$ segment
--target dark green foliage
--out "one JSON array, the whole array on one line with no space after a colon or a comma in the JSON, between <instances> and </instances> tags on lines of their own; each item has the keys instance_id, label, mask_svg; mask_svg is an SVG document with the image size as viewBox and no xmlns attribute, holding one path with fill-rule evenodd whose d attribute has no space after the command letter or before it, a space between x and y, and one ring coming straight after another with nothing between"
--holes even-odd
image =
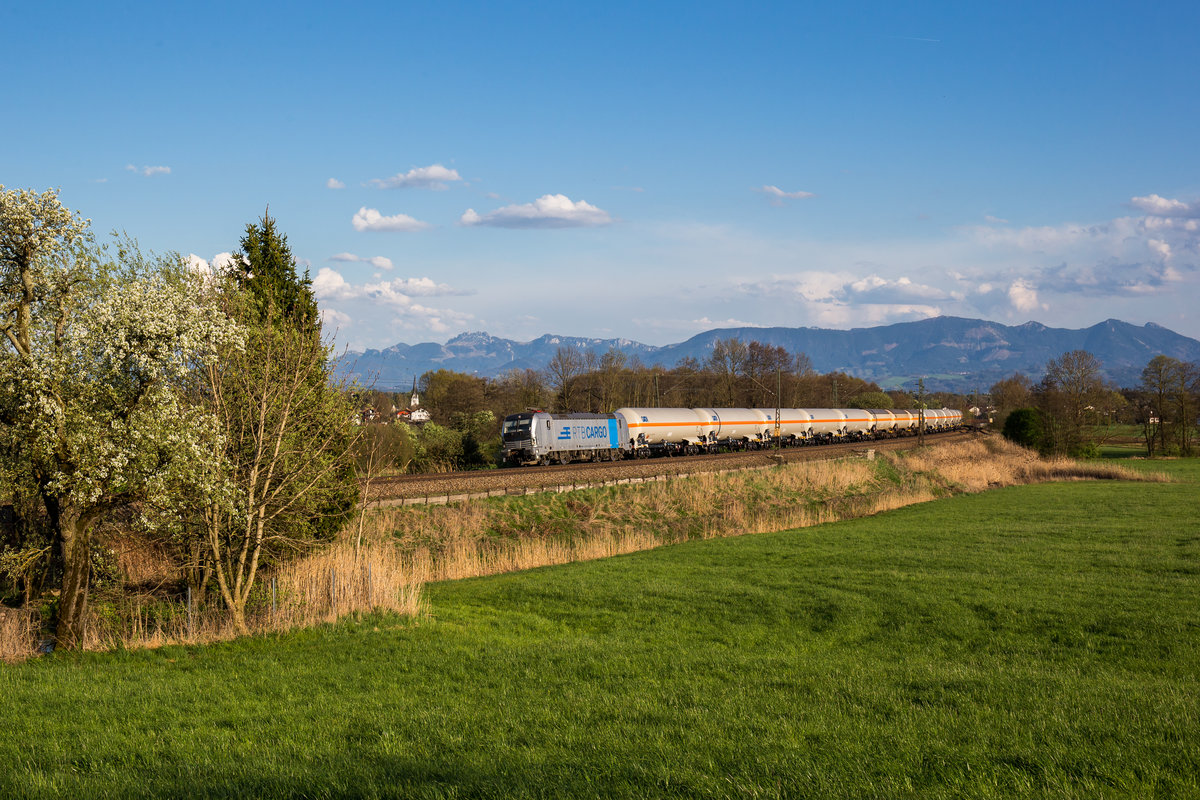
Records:
<instances>
[{"instance_id":1,"label":"dark green foliage","mask_svg":"<svg viewBox=\"0 0 1200 800\"><path fill-rule=\"evenodd\" d=\"M889 394L879 391L866 391L858 395L848 402L847 407L851 408L866 409L887 409L893 407L892 398Z\"/></svg>"},{"instance_id":2,"label":"dark green foliage","mask_svg":"<svg viewBox=\"0 0 1200 800\"><path fill-rule=\"evenodd\" d=\"M312 283L307 271L300 277L285 234L278 231L275 220L265 213L259 222L247 225L245 235L241 241L241 251L234 260L237 283L248 292L255 322L262 324L272 319L275 324L286 323L299 330L319 331L318 306L311 287Z\"/></svg>"},{"instance_id":3,"label":"dark green foliage","mask_svg":"<svg viewBox=\"0 0 1200 800\"><path fill-rule=\"evenodd\" d=\"M1009 440L1022 446L1036 449L1041 446L1043 439L1043 423L1041 413L1038 409L1032 408L1017 409L1010 413L1005 421L1003 429L1003 436Z\"/></svg>"}]
</instances>

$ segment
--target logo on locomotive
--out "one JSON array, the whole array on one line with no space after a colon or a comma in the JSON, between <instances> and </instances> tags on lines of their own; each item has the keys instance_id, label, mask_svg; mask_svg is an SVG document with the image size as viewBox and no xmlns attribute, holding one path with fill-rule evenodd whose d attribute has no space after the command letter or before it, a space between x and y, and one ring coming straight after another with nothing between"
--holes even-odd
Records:
<instances>
[{"instance_id":1,"label":"logo on locomotive","mask_svg":"<svg viewBox=\"0 0 1200 800\"><path fill-rule=\"evenodd\" d=\"M565 425L559 432L556 438L559 441L576 441L584 443L594 443L596 439L608 442L612 446L616 446L617 439L616 424L614 420L609 420L604 424L585 424Z\"/></svg>"}]
</instances>

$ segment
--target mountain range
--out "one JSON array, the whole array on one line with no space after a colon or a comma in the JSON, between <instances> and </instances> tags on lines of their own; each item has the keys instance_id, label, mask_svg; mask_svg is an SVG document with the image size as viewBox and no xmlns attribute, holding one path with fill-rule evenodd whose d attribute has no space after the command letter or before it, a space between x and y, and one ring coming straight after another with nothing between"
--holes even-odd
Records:
<instances>
[{"instance_id":1,"label":"mountain range","mask_svg":"<svg viewBox=\"0 0 1200 800\"><path fill-rule=\"evenodd\" d=\"M1140 327L1113 318L1084 329L1051 328L1035 321L1011 327L991 321L953 317L938 317L919 321L845 330L802 327L741 327L710 330L679 343L658 347L626 339L583 338L548 334L525 343L476 332L463 333L444 343L398 344L385 349L348 354L340 359L339 370L383 390L405 391L425 371L444 369L494 378L511 369L543 369L560 346L593 351L599 356L613 348L648 365L673 366L685 357L706 361L716 340L734 338L761 343L807 354L818 372L840 371L878 383L882 388L914 388L918 378L924 377L927 390L964 392L987 389L993 382L1019 371L1038 381L1049 360L1071 350L1084 349L1102 361L1106 377L1121 386L1136 386L1146 362L1160 353L1186 361L1200 361L1200 342L1153 323Z\"/></svg>"}]
</instances>

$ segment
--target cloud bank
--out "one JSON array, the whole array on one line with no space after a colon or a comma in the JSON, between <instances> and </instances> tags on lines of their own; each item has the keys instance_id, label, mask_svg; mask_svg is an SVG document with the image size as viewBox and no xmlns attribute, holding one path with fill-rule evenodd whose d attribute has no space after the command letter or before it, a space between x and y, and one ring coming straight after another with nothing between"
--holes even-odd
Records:
<instances>
[{"instance_id":1,"label":"cloud bank","mask_svg":"<svg viewBox=\"0 0 1200 800\"><path fill-rule=\"evenodd\" d=\"M400 173L389 178L373 179L369 183L381 189L414 188L425 188L435 190L444 190L448 188L448 182L455 182L463 180L456 170L447 168L440 164L434 164L429 166L414 168L406 173Z\"/></svg>"},{"instance_id":2,"label":"cloud bank","mask_svg":"<svg viewBox=\"0 0 1200 800\"><path fill-rule=\"evenodd\" d=\"M574 202L562 194L546 194L531 203L505 206L482 215L469 208L461 217L460 224L464 226L487 226L507 228L558 228L603 226L611 223L612 219L607 212L584 201Z\"/></svg>"},{"instance_id":3,"label":"cloud bank","mask_svg":"<svg viewBox=\"0 0 1200 800\"><path fill-rule=\"evenodd\" d=\"M362 305L388 308L393 324L403 329L445 333L472 320L473 315L451 309L430 307L414 301L414 297L464 295L472 293L438 283L427 277L371 282L357 285L348 283L341 274L331 268L326 267L320 269L312 284L314 296L321 302L323 318L335 319L342 325L351 324L352 316L344 310L349 305ZM367 310L362 316L373 319L377 313ZM336 302L342 308L334 308Z\"/></svg>"},{"instance_id":4,"label":"cloud bank","mask_svg":"<svg viewBox=\"0 0 1200 800\"><path fill-rule=\"evenodd\" d=\"M382 256L368 257L362 257L346 252L331 255L330 260L339 262L358 263L367 263L379 269L390 270L394 267L392 260Z\"/></svg>"},{"instance_id":5,"label":"cloud bank","mask_svg":"<svg viewBox=\"0 0 1200 800\"><path fill-rule=\"evenodd\" d=\"M432 227L429 223L418 220L406 214L398 214L391 216L384 216L377 209L361 207L352 218L352 224L356 231L403 232L414 232L424 230Z\"/></svg>"},{"instance_id":6,"label":"cloud bank","mask_svg":"<svg viewBox=\"0 0 1200 800\"><path fill-rule=\"evenodd\" d=\"M127 164L125 169L145 177L151 177L157 175L171 174L171 168L168 166L143 166L139 167L133 164Z\"/></svg>"},{"instance_id":7,"label":"cloud bank","mask_svg":"<svg viewBox=\"0 0 1200 800\"><path fill-rule=\"evenodd\" d=\"M804 199L814 197L814 193L803 191L785 191L774 185L764 185L760 187L753 190L765 194L770 198L771 205L783 205L784 200Z\"/></svg>"}]
</instances>

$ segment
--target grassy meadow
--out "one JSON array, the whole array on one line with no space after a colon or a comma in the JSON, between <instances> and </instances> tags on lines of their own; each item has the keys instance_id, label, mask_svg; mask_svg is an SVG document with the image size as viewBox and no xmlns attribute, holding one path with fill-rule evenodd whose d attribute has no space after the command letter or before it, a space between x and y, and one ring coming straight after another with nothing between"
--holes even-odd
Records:
<instances>
[{"instance_id":1,"label":"grassy meadow","mask_svg":"<svg viewBox=\"0 0 1200 800\"><path fill-rule=\"evenodd\" d=\"M698 540L602 560L429 585L417 618L373 615L318 628L202 646L63 655L0 667L0 796L607 797L1154 797L1200 796L1200 474L1196 462L1153 462L1176 476L1177 483L1078 482L1009 487L900 508L871 517L755 536Z\"/></svg>"}]
</instances>

